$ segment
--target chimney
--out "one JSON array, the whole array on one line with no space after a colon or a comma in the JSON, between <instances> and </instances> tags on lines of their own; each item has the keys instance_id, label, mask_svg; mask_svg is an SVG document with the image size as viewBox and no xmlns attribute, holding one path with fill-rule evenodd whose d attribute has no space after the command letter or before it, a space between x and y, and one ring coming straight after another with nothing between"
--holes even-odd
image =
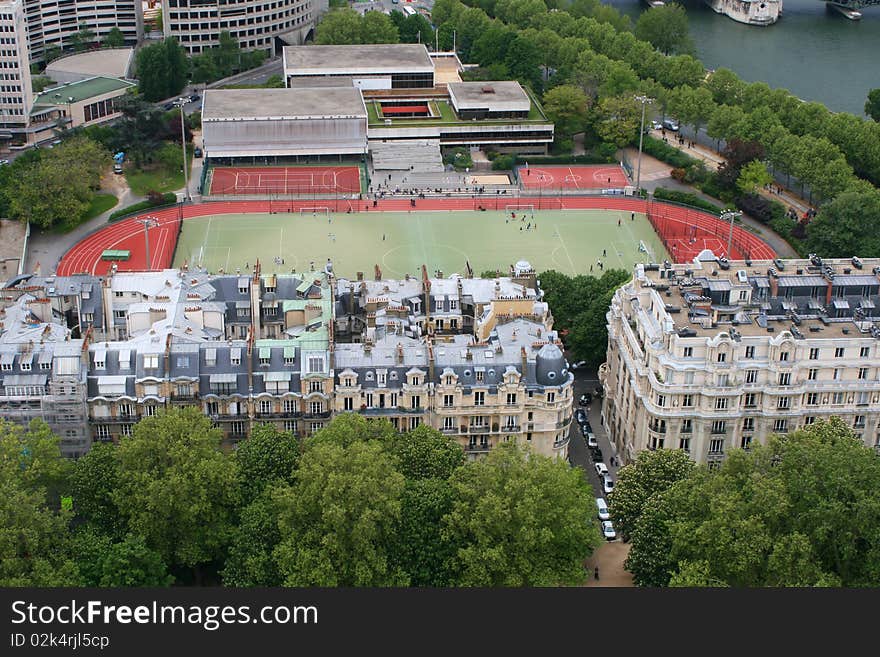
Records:
<instances>
[{"instance_id":1,"label":"chimney","mask_svg":"<svg viewBox=\"0 0 880 657\"><path fill-rule=\"evenodd\" d=\"M771 297L778 297L778 279L774 276L770 276L769 278Z\"/></svg>"},{"instance_id":2,"label":"chimney","mask_svg":"<svg viewBox=\"0 0 880 657\"><path fill-rule=\"evenodd\" d=\"M349 294L348 313L353 316L355 309L355 296L354 287L353 283L350 283L349 288ZM358 280L362 280L362 277Z\"/></svg>"},{"instance_id":3,"label":"chimney","mask_svg":"<svg viewBox=\"0 0 880 657\"><path fill-rule=\"evenodd\" d=\"M433 345L429 342L427 346L428 354L428 381L433 383L435 374L435 365Z\"/></svg>"},{"instance_id":4,"label":"chimney","mask_svg":"<svg viewBox=\"0 0 880 657\"><path fill-rule=\"evenodd\" d=\"M466 360L469 361L473 360L473 355L470 349L468 348L466 351Z\"/></svg>"},{"instance_id":5,"label":"chimney","mask_svg":"<svg viewBox=\"0 0 880 657\"><path fill-rule=\"evenodd\" d=\"M522 370L521 375L525 377L527 370L527 363L528 359L526 350L524 346L522 346L521 349Z\"/></svg>"},{"instance_id":6,"label":"chimney","mask_svg":"<svg viewBox=\"0 0 880 657\"><path fill-rule=\"evenodd\" d=\"M398 343L396 352L397 354L397 364L403 364L404 360L404 354L402 344Z\"/></svg>"},{"instance_id":7,"label":"chimney","mask_svg":"<svg viewBox=\"0 0 880 657\"><path fill-rule=\"evenodd\" d=\"M363 281L364 279L364 272L362 271L358 271L356 274L356 280L359 281Z\"/></svg>"},{"instance_id":8,"label":"chimney","mask_svg":"<svg viewBox=\"0 0 880 657\"><path fill-rule=\"evenodd\" d=\"M826 302L825 300L826 306L830 305L833 297L833 279L827 279L826 296Z\"/></svg>"},{"instance_id":9,"label":"chimney","mask_svg":"<svg viewBox=\"0 0 880 657\"><path fill-rule=\"evenodd\" d=\"M378 264L374 264L374 280L379 281L382 279L382 273L380 268Z\"/></svg>"}]
</instances>

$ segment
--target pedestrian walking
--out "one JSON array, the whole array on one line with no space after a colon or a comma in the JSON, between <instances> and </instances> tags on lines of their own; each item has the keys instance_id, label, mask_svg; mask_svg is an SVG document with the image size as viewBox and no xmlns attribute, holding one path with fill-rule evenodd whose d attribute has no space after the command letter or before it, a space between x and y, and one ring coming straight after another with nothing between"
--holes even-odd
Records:
<instances>
[{"instance_id":1,"label":"pedestrian walking","mask_svg":"<svg viewBox=\"0 0 880 657\"><path fill-rule=\"evenodd\" d=\"M598 566L597 565L594 569L594 578L597 582L600 579Z\"/></svg>"},{"instance_id":2,"label":"pedestrian walking","mask_svg":"<svg viewBox=\"0 0 880 657\"><path fill-rule=\"evenodd\" d=\"M631 212L631 221L634 221L635 213L633 212Z\"/></svg>"},{"instance_id":3,"label":"pedestrian walking","mask_svg":"<svg viewBox=\"0 0 880 657\"><path fill-rule=\"evenodd\" d=\"M591 265L590 268L590 272L593 272L593 265Z\"/></svg>"},{"instance_id":4,"label":"pedestrian walking","mask_svg":"<svg viewBox=\"0 0 880 657\"><path fill-rule=\"evenodd\" d=\"M621 226L621 220L619 217L618 222L618 226Z\"/></svg>"},{"instance_id":5,"label":"pedestrian walking","mask_svg":"<svg viewBox=\"0 0 880 657\"><path fill-rule=\"evenodd\" d=\"M607 253L606 254L606 249L603 249L603 257L606 257Z\"/></svg>"}]
</instances>

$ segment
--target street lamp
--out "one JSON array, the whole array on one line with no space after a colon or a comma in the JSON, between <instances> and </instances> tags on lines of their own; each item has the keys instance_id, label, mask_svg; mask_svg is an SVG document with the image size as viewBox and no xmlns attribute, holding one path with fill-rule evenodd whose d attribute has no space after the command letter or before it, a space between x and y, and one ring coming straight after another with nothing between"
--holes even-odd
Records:
<instances>
[{"instance_id":1,"label":"street lamp","mask_svg":"<svg viewBox=\"0 0 880 657\"><path fill-rule=\"evenodd\" d=\"M148 233L148 229L152 227L157 227L159 224L158 220L154 217L147 217L140 219L136 219L136 221L142 224L144 229L146 260L146 270L151 272L151 264Z\"/></svg>"},{"instance_id":2,"label":"street lamp","mask_svg":"<svg viewBox=\"0 0 880 657\"><path fill-rule=\"evenodd\" d=\"M181 139L183 155L183 167L185 182L185 197L187 201L191 201L191 197L189 192L188 179L188 172L185 135L184 114L184 107L189 99L181 97L174 104L180 109L181 129Z\"/></svg>"},{"instance_id":3,"label":"street lamp","mask_svg":"<svg viewBox=\"0 0 880 657\"><path fill-rule=\"evenodd\" d=\"M727 255L728 259L732 259L731 253L732 239L734 223L734 219L742 215L742 212L729 210L722 213L720 218L724 219L729 218L730 222L730 226L728 242L727 249Z\"/></svg>"},{"instance_id":4,"label":"street lamp","mask_svg":"<svg viewBox=\"0 0 880 657\"><path fill-rule=\"evenodd\" d=\"M643 141L646 105L654 102L655 100L644 95L638 95L633 98L642 104L641 122L639 136L639 144L637 166L637 178L636 182L637 192L641 197L640 175L641 171L641 160Z\"/></svg>"}]
</instances>

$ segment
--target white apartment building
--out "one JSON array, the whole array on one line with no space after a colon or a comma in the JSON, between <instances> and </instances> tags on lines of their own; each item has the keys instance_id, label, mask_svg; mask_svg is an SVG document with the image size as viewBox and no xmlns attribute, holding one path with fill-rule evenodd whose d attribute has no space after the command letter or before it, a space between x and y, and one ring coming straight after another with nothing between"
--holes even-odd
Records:
<instances>
[{"instance_id":1,"label":"white apartment building","mask_svg":"<svg viewBox=\"0 0 880 657\"><path fill-rule=\"evenodd\" d=\"M125 37L127 43L134 44L143 37L143 18L140 0L24 0L27 23L30 57L31 61L41 61L48 46L66 47L70 42L70 37L78 32L82 24L86 25L95 35L96 40L102 40L114 27L119 29Z\"/></svg>"},{"instance_id":2,"label":"white apartment building","mask_svg":"<svg viewBox=\"0 0 880 657\"><path fill-rule=\"evenodd\" d=\"M33 104L33 96L28 56L24 7L22 0L0 1L0 132L5 139L12 139L12 131L19 131L27 125L30 110Z\"/></svg>"},{"instance_id":3,"label":"white apartment building","mask_svg":"<svg viewBox=\"0 0 880 657\"><path fill-rule=\"evenodd\" d=\"M609 339L607 361L599 370L604 389L603 424L624 462L631 462L642 449L684 449L697 463L719 463L730 450L765 442L769 434L789 432L835 415L848 423L867 445L880 449L877 426L880 421L880 314L880 259L811 259L727 262L706 250L690 264L636 265L633 281L617 290L607 316Z\"/></svg>"},{"instance_id":4,"label":"white apartment building","mask_svg":"<svg viewBox=\"0 0 880 657\"><path fill-rule=\"evenodd\" d=\"M196 54L218 45L220 32L228 31L244 50L266 50L272 57L286 44L302 44L316 25L317 17L329 8L327 0L162 0L163 28L165 37L175 37L190 54Z\"/></svg>"}]
</instances>

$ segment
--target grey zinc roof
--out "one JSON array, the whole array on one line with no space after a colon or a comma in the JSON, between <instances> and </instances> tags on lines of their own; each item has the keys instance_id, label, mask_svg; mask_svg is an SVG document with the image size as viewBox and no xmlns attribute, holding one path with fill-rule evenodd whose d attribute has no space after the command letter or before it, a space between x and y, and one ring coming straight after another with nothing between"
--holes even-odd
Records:
<instances>
[{"instance_id":1,"label":"grey zinc roof","mask_svg":"<svg viewBox=\"0 0 880 657\"><path fill-rule=\"evenodd\" d=\"M202 121L214 121L344 117L366 118L366 111L359 88L345 88L297 89L214 89L205 91Z\"/></svg>"},{"instance_id":2,"label":"grey zinc roof","mask_svg":"<svg viewBox=\"0 0 880 657\"><path fill-rule=\"evenodd\" d=\"M827 285L827 281L822 276L810 275L806 275L802 276L780 276L778 279L778 287L824 287Z\"/></svg>"},{"instance_id":3,"label":"grey zinc roof","mask_svg":"<svg viewBox=\"0 0 880 657\"><path fill-rule=\"evenodd\" d=\"M434 65L424 44L376 44L358 45L326 45L288 46L283 48L283 60L286 75L329 75L335 73L349 77L361 74L370 74L418 72L434 72Z\"/></svg>"}]
</instances>

